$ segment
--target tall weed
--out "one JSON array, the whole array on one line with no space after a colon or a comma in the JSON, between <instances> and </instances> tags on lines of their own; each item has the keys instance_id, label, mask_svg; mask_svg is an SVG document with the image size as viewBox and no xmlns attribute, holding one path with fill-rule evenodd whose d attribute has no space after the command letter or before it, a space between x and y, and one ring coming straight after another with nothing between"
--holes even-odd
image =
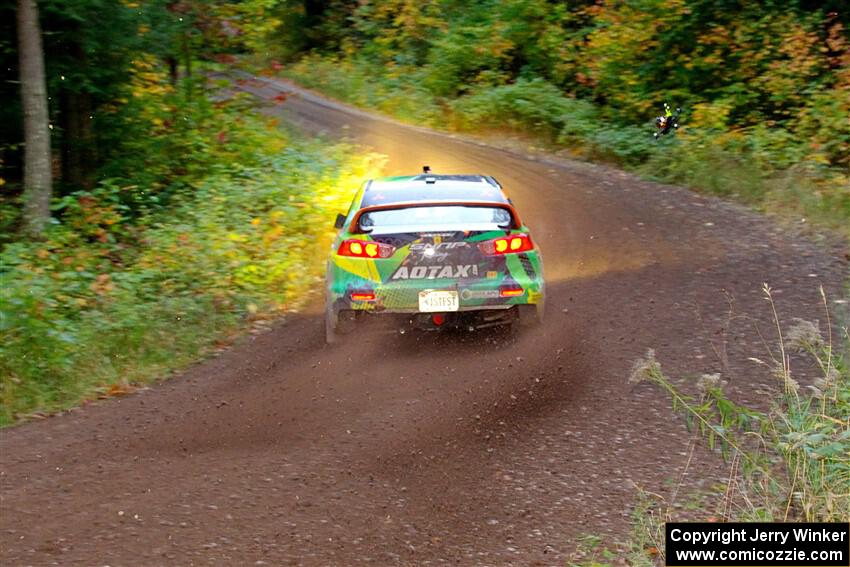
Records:
<instances>
[{"instance_id":1,"label":"tall weed","mask_svg":"<svg viewBox=\"0 0 850 567\"><path fill-rule=\"evenodd\" d=\"M722 519L728 521L845 521L850 515L850 372L846 358L850 350L850 337L846 325L834 338L825 296L821 290L827 317L825 338L816 323L799 319L783 330L770 288L766 284L763 290L773 312L778 339L775 351L767 357L752 357L749 361L766 367L774 379L773 393L766 408L736 403L726 391L726 382L720 374L702 375L696 383L696 393L690 393L665 375L653 352L635 363L630 380L635 383L647 381L659 387L669 395L674 409L711 449L719 451L731 465L730 480L723 498ZM806 354L820 373L810 385L800 384L790 362L794 352Z\"/></svg>"}]
</instances>

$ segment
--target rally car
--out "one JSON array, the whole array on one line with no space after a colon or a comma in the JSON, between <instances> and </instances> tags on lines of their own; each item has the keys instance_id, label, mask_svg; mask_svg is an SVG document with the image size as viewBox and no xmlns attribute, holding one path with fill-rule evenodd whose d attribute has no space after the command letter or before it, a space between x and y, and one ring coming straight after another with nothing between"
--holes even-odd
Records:
<instances>
[{"instance_id":1,"label":"rally car","mask_svg":"<svg viewBox=\"0 0 850 567\"><path fill-rule=\"evenodd\" d=\"M338 215L335 226L339 231L332 245L326 276L326 340L331 343L363 321L379 319L402 332L408 329L433 330L456 328L473 330L492 326L534 324L542 319L544 300L543 270L540 252L501 186L493 177L482 175L436 175L426 166L419 175L380 178L365 182L355 195L348 213Z\"/></svg>"}]
</instances>

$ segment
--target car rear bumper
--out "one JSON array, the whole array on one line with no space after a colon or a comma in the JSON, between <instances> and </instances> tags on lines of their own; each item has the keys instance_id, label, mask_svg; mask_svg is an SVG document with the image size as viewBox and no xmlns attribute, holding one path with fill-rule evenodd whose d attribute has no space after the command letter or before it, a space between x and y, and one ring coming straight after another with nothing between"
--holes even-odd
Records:
<instances>
[{"instance_id":1,"label":"car rear bumper","mask_svg":"<svg viewBox=\"0 0 850 567\"><path fill-rule=\"evenodd\" d=\"M335 290L330 285L327 294L328 306L336 312L347 310L391 314L415 314L421 312L419 298L421 292L436 291L453 291L457 293L458 303L457 308L448 310L452 312L467 312L497 310L506 310L518 305L533 305L542 304L544 300L544 287L542 282L535 281L511 284L512 290L521 290L522 294L503 297L500 288L481 284L401 286L393 285L354 285L342 290Z\"/></svg>"},{"instance_id":2,"label":"car rear bumper","mask_svg":"<svg viewBox=\"0 0 850 567\"><path fill-rule=\"evenodd\" d=\"M536 312L538 305L503 305L495 309L473 309L444 313L427 313L413 312L407 313L383 311L370 311L342 310L337 315L342 332L349 332L355 328L364 325L392 332L414 329L424 331L459 330L475 330L510 325L520 320L534 319L539 316Z\"/></svg>"}]
</instances>

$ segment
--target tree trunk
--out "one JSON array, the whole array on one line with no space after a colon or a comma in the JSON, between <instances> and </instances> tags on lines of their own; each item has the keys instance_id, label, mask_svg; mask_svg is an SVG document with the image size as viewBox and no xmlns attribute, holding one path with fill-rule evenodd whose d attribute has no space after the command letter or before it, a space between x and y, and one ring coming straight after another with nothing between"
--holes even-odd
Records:
<instances>
[{"instance_id":1,"label":"tree trunk","mask_svg":"<svg viewBox=\"0 0 850 567\"><path fill-rule=\"evenodd\" d=\"M49 122L42 41L37 8L35 0L18 0L17 18L22 106L24 118L24 231L33 238L39 236L50 216L49 207L52 189L52 179Z\"/></svg>"},{"instance_id":2,"label":"tree trunk","mask_svg":"<svg viewBox=\"0 0 850 567\"><path fill-rule=\"evenodd\" d=\"M165 59L169 69L169 75L170 83L172 87L176 87L178 82L178 61L176 57L172 55L168 55Z\"/></svg>"},{"instance_id":3,"label":"tree trunk","mask_svg":"<svg viewBox=\"0 0 850 567\"><path fill-rule=\"evenodd\" d=\"M60 118L62 135L60 145L62 157L62 181L73 190L91 188L92 184L91 179L96 158L91 119L92 109L91 97L89 93L62 92L60 96Z\"/></svg>"},{"instance_id":4,"label":"tree trunk","mask_svg":"<svg viewBox=\"0 0 850 567\"><path fill-rule=\"evenodd\" d=\"M193 79L192 74L192 57L190 43L189 30L184 30L182 44L186 74L185 81L187 100L191 102L193 93L193 87L192 83Z\"/></svg>"}]
</instances>

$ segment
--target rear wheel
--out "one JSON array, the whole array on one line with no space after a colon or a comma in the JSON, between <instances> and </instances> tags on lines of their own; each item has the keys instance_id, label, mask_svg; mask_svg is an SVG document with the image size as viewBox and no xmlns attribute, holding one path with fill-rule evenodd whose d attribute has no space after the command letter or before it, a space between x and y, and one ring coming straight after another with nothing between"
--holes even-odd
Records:
<instances>
[{"instance_id":1,"label":"rear wheel","mask_svg":"<svg viewBox=\"0 0 850 567\"><path fill-rule=\"evenodd\" d=\"M338 342L342 339L344 335L350 334L355 329L359 313L351 310L345 310L337 311L330 305L326 306L325 323L326 344L331 344Z\"/></svg>"},{"instance_id":2,"label":"rear wheel","mask_svg":"<svg viewBox=\"0 0 850 567\"><path fill-rule=\"evenodd\" d=\"M523 305L518 306L518 316L514 323L514 327L525 328L530 328L538 326L542 324L544 313L544 303L537 303L539 304Z\"/></svg>"}]
</instances>

